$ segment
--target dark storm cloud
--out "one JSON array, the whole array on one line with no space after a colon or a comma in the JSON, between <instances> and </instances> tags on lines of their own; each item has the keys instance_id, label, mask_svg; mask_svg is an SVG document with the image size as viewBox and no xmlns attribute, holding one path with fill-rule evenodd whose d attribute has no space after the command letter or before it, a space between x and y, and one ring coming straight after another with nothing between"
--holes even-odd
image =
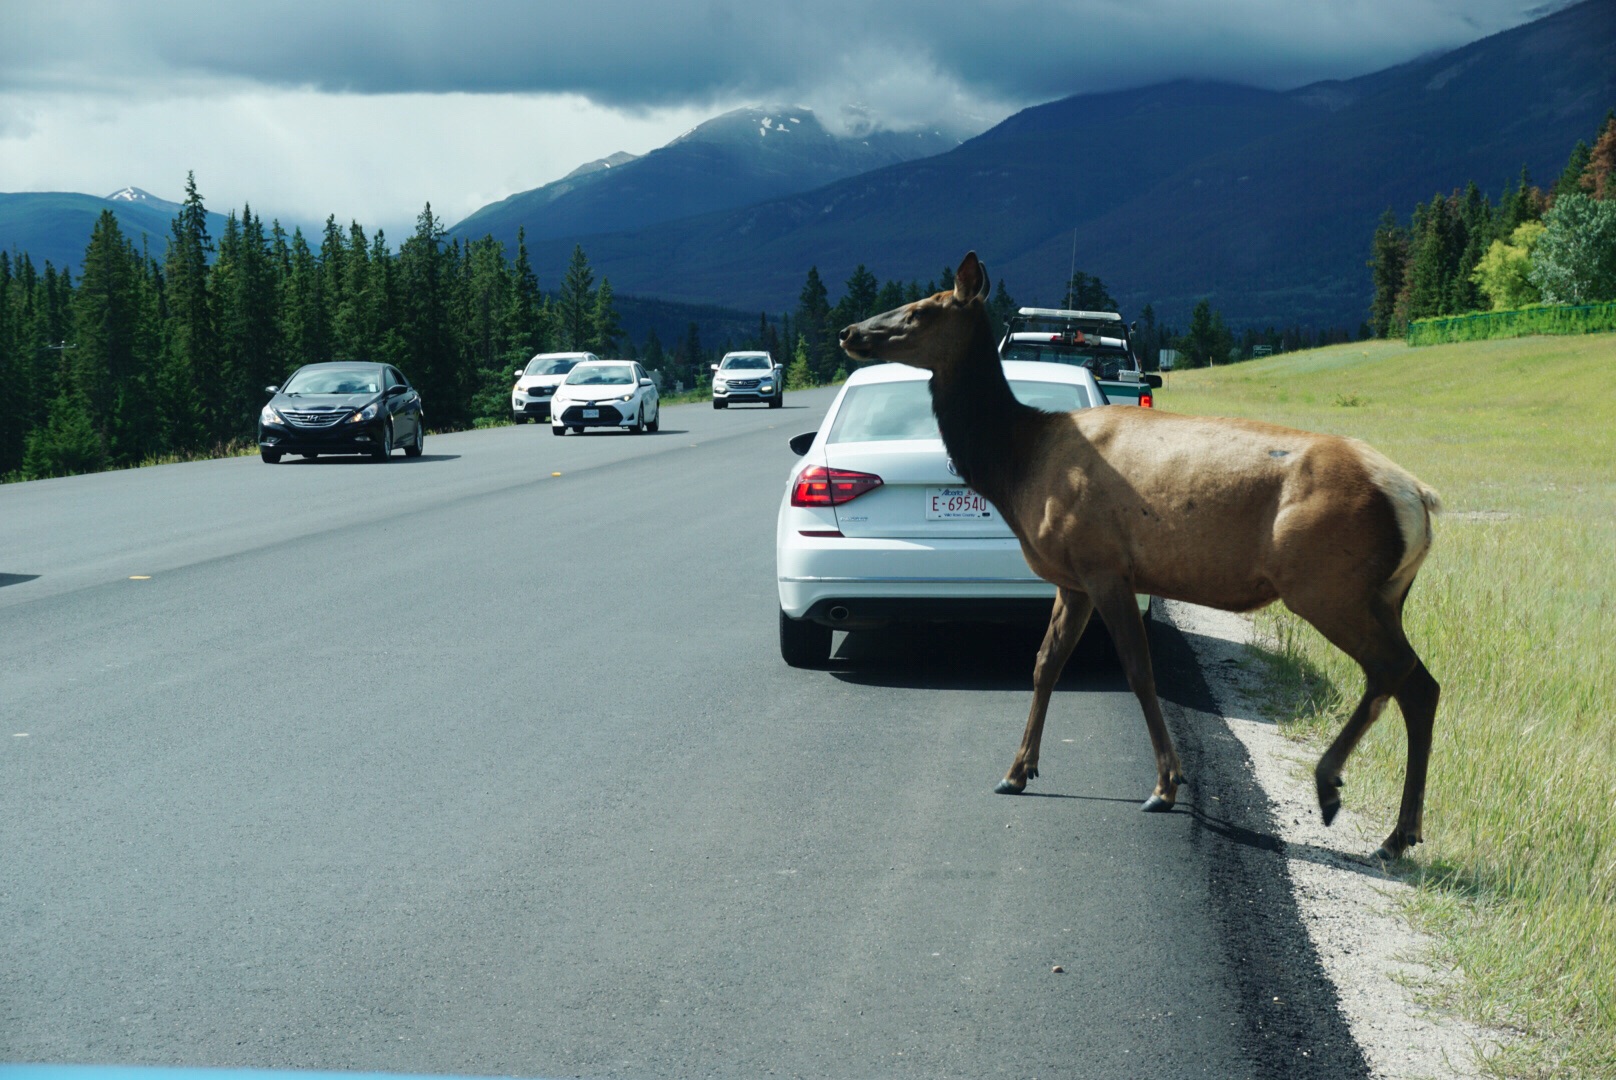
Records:
<instances>
[{"instance_id":1,"label":"dark storm cloud","mask_svg":"<svg viewBox=\"0 0 1616 1080\"><path fill-rule=\"evenodd\" d=\"M742 99L785 100L834 94L840 86L853 99L875 86L899 98L949 88L958 96L1014 105L1174 77L1220 78L1274 87L1358 74L1496 32L1533 17L1532 5L1516 0L1255 0L1213 4L1200 0L984 0L961 4L836 0L778 5L745 0L569 0L564 3L499 0L477 4L416 0L386 3L303 0L251 6L175 0L155 10L122 2L3 0L10 32L0 48L0 86L40 89L143 89L149 82L224 79L343 92L575 92L604 105L635 110Z\"/></svg>"}]
</instances>

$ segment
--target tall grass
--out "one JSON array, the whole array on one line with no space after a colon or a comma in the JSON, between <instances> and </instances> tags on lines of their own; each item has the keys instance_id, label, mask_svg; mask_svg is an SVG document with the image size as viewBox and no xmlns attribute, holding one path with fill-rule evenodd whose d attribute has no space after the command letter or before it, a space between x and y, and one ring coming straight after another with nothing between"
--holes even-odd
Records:
<instances>
[{"instance_id":1,"label":"tall grass","mask_svg":"<svg viewBox=\"0 0 1616 1080\"><path fill-rule=\"evenodd\" d=\"M1427 796L1424 844L1402 865L1417 886L1411 912L1465 976L1451 1003L1470 1016L1520 1033L1485 1067L1511 1077L1616 1077L1616 625L1616 335L1470 342L1417 349L1388 341L1345 345L1218 369L1173 373L1157 404L1174 411L1251 417L1365 438L1443 493L1447 513L1437 521L1435 546L1407 603L1409 637L1443 687ZM1332 736L1363 690L1360 669L1289 612L1269 610L1258 617L1285 727L1300 738ZM1393 705L1350 762L1346 797L1389 829L1395 816L1405 760L1402 724Z\"/></svg>"}]
</instances>

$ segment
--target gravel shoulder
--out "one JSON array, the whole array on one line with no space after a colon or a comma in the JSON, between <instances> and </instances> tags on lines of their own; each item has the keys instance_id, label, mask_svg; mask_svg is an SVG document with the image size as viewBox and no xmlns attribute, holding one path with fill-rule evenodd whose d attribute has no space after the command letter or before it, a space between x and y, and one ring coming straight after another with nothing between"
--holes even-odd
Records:
<instances>
[{"instance_id":1,"label":"gravel shoulder","mask_svg":"<svg viewBox=\"0 0 1616 1080\"><path fill-rule=\"evenodd\" d=\"M1295 901L1324 970L1335 985L1343 1014L1375 1077L1385 1080L1480 1077L1480 1061L1499 1040L1499 1034L1450 1015L1436 1013L1419 1002L1420 988L1462 977L1462 973L1434 966L1432 940L1412 928L1399 911L1412 886L1385 873L1368 855L1380 841L1372 823L1345 807L1329 829L1319 820L1310 778L1316 750L1284 738L1254 701L1254 677L1244 663L1254 626L1248 617L1177 602L1164 602L1163 613L1181 631L1193 650L1228 728L1245 747L1279 829Z\"/></svg>"}]
</instances>

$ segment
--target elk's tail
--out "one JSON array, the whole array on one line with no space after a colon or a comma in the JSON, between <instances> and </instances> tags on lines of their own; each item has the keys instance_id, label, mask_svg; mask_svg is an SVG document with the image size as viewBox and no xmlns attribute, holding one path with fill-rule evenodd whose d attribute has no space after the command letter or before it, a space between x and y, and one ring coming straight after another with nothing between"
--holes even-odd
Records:
<instances>
[{"instance_id":1,"label":"elk's tail","mask_svg":"<svg viewBox=\"0 0 1616 1080\"><path fill-rule=\"evenodd\" d=\"M1427 555L1433 542L1432 517L1441 511L1441 499L1437 492L1366 444L1359 445L1374 484L1382 491L1393 509L1403 542L1403 550L1396 569L1387 581L1386 594L1399 597L1406 591Z\"/></svg>"}]
</instances>

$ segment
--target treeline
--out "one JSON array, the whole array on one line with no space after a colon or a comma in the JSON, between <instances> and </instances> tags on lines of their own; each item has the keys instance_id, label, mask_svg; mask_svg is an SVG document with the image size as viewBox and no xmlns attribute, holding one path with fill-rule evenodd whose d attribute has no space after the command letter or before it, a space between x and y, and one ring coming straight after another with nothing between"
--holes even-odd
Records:
<instances>
[{"instance_id":1,"label":"treeline","mask_svg":"<svg viewBox=\"0 0 1616 1080\"><path fill-rule=\"evenodd\" d=\"M620 336L609 282L596 283L580 250L553 298L542 294L520 242L514 264L495 240L450 243L428 204L395 254L380 229L372 237L356 222L344 231L330 218L317 242L263 221L248 208L230 216L218 241L209 236L205 207L192 175L162 256L134 247L109 209L95 223L77 282L65 271L0 254L0 477L19 479L55 476L168 458L211 455L250 441L264 390L304 363L353 358L397 364L421 390L434 427L465 426L504 401L513 367L544 347L611 349Z\"/></svg>"},{"instance_id":2,"label":"treeline","mask_svg":"<svg viewBox=\"0 0 1616 1080\"><path fill-rule=\"evenodd\" d=\"M1474 183L1415 207L1406 226L1388 208L1373 236L1370 263L1374 292L1368 325L1376 337L1404 336L1411 320L1486 310L1518 309L1535 304L1576 304L1616 299L1616 148L1616 110L1605 118L1592 146L1579 140L1560 175L1546 190L1534 184L1525 167L1517 181L1506 185L1496 205Z\"/></svg>"}]
</instances>

